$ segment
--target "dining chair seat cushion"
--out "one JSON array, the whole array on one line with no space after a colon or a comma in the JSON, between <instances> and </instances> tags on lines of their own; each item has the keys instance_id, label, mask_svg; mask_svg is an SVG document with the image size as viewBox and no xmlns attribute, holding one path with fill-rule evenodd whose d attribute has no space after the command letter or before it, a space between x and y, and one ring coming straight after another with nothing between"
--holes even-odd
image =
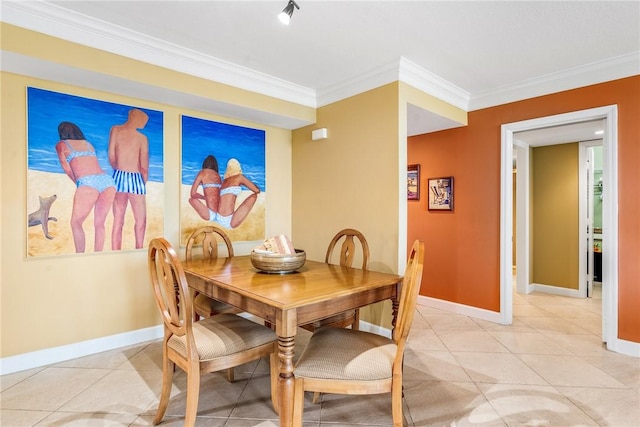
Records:
<instances>
[{"instance_id":1,"label":"dining chair seat cushion","mask_svg":"<svg viewBox=\"0 0 640 427\"><path fill-rule=\"evenodd\" d=\"M214 299L210 298L203 294L198 293L194 300L194 308L197 313L221 313L225 312L236 311L234 307L230 305Z\"/></svg>"},{"instance_id":2,"label":"dining chair seat cushion","mask_svg":"<svg viewBox=\"0 0 640 427\"><path fill-rule=\"evenodd\" d=\"M233 314L224 313L209 317L193 324L193 333L197 351L202 362L253 348L273 341L278 338L271 329L247 319ZM186 336L178 336L174 335L169 339L168 346L186 358Z\"/></svg>"},{"instance_id":3,"label":"dining chair seat cushion","mask_svg":"<svg viewBox=\"0 0 640 427\"><path fill-rule=\"evenodd\" d=\"M327 327L323 327L314 332L296 365L294 373L297 377L343 380L355 380L364 381L391 378L394 358L396 354L397 346L391 339L375 334L357 330Z\"/></svg>"}]
</instances>

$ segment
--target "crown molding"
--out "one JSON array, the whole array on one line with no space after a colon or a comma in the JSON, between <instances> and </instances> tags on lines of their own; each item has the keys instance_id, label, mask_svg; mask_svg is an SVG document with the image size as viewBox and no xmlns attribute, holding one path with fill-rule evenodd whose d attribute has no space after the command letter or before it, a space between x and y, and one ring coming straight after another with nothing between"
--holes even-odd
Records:
<instances>
[{"instance_id":1,"label":"crown molding","mask_svg":"<svg viewBox=\"0 0 640 427\"><path fill-rule=\"evenodd\" d=\"M2 2L2 21L18 26L73 42L202 78L306 106L316 108L316 95L315 90L291 83L279 78L255 71L248 68L209 56L133 31L76 13L52 4L43 2Z\"/></svg>"},{"instance_id":2,"label":"crown molding","mask_svg":"<svg viewBox=\"0 0 640 427\"><path fill-rule=\"evenodd\" d=\"M472 111L549 94L633 76L640 75L640 52L634 52L618 56L604 60L527 80L503 86L493 90L477 93L471 97L468 111Z\"/></svg>"},{"instance_id":3,"label":"crown molding","mask_svg":"<svg viewBox=\"0 0 640 427\"><path fill-rule=\"evenodd\" d=\"M401 81L465 111L471 111L640 74L640 52L635 52L586 65L499 87L495 89L472 94L403 57L347 80L316 91L260 72L188 49L67 10L53 4L39 1L3 1L2 6L2 21L34 31L198 77L312 108L323 106L395 81Z\"/></svg>"},{"instance_id":4,"label":"crown molding","mask_svg":"<svg viewBox=\"0 0 640 427\"><path fill-rule=\"evenodd\" d=\"M352 78L324 88L318 91L317 107L319 107L327 105L387 84L398 80L399 76L398 72L399 66L398 61L393 61L366 72L358 75Z\"/></svg>"},{"instance_id":5,"label":"crown molding","mask_svg":"<svg viewBox=\"0 0 640 427\"><path fill-rule=\"evenodd\" d=\"M433 73L419 66L405 58L401 56L399 66L399 80L439 99L467 112L470 98L470 93Z\"/></svg>"},{"instance_id":6,"label":"crown molding","mask_svg":"<svg viewBox=\"0 0 640 427\"><path fill-rule=\"evenodd\" d=\"M257 71L191 50L71 11L47 2L2 2L2 20L8 23L59 38L187 74L309 107L323 106L389 83L400 80L465 110L469 94L445 80L403 58L381 66L350 79L317 91Z\"/></svg>"},{"instance_id":7,"label":"crown molding","mask_svg":"<svg viewBox=\"0 0 640 427\"><path fill-rule=\"evenodd\" d=\"M470 96L468 92L401 56L398 61L393 61L350 79L331 86L318 91L317 106L323 106L395 81L401 81L463 110L467 110Z\"/></svg>"}]
</instances>

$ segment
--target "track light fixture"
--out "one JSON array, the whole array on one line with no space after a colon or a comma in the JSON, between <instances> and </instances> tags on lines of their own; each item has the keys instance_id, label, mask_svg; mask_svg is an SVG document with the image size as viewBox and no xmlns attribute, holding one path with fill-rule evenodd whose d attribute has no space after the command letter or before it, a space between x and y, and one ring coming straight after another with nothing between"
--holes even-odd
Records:
<instances>
[{"instance_id":1,"label":"track light fixture","mask_svg":"<svg viewBox=\"0 0 640 427\"><path fill-rule=\"evenodd\" d=\"M291 17L294 11L294 6L296 9L300 9L300 8L296 3L294 0L289 0L287 5L283 10L278 16L279 20L285 25L289 25Z\"/></svg>"}]
</instances>

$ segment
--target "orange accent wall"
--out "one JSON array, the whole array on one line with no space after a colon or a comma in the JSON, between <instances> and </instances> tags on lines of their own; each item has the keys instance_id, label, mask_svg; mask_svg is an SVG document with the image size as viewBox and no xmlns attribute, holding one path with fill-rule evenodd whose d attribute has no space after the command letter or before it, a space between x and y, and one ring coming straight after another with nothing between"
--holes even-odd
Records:
<instances>
[{"instance_id":1,"label":"orange accent wall","mask_svg":"<svg viewBox=\"0 0 640 427\"><path fill-rule=\"evenodd\" d=\"M408 203L408 242L418 239L425 240L425 274L422 282L421 295L499 312L500 280L500 128L502 124L610 105L618 104L618 182L619 188L618 221L619 232L618 321L618 338L634 342L640 342L640 235L640 92L640 75L475 111L469 113L468 126L408 138L408 164L421 164L421 200ZM442 176L455 176L454 212L429 212L426 207L427 189L426 178Z\"/></svg>"}]
</instances>

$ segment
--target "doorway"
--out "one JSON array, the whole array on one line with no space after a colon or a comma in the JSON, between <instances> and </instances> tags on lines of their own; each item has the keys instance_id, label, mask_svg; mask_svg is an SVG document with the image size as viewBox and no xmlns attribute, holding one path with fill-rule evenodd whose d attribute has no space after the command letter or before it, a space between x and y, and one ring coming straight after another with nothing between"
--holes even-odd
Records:
<instances>
[{"instance_id":1,"label":"doorway","mask_svg":"<svg viewBox=\"0 0 640 427\"><path fill-rule=\"evenodd\" d=\"M586 205L581 214L586 220L586 229L580 231L585 232L584 241L586 245L586 288L584 292L588 298L592 298L594 294L594 288L602 285L602 202L604 187L604 182L602 176L602 140L593 140L580 142L581 181L581 190L586 196ZM581 291L585 284L583 280L581 284ZM581 195L581 201L585 198Z\"/></svg>"},{"instance_id":2,"label":"doorway","mask_svg":"<svg viewBox=\"0 0 640 427\"><path fill-rule=\"evenodd\" d=\"M520 224L520 233L514 231L513 237L531 232L532 247L522 245L514 238L514 252L521 251L526 254L530 249L533 255L521 257L519 264L514 255L514 264L521 267L516 281L518 293L525 294L536 291L581 298L592 296L594 278L601 282L600 268L594 268L594 260L601 268L602 200L602 140L598 136L605 126L604 120L593 121L514 133L514 213L514 225ZM592 184L595 179L599 179L599 188ZM534 212L533 220L529 221L529 212ZM529 155L535 160L530 163ZM594 226L599 231L596 236Z\"/></svg>"},{"instance_id":3,"label":"doorway","mask_svg":"<svg viewBox=\"0 0 640 427\"><path fill-rule=\"evenodd\" d=\"M603 282L607 284L602 293L602 340L607 343L607 348L614 351L617 347L617 267L618 263L617 248L617 228L615 224L618 188L617 187L617 109L615 105L502 125L501 142L501 214L500 305L500 321L505 324L511 324L513 311L512 240L513 217L512 212L513 193L512 172L514 152L518 169L528 176L529 152L527 144L518 142L514 134L520 132L599 120L604 120L602 177L607 187L607 192L603 194L602 205L602 228L608 231L602 236L603 258ZM516 198L526 200L516 220L517 264L517 277L518 292L527 293L529 284L529 249L530 245L529 224L528 185L517 183Z\"/></svg>"}]
</instances>

